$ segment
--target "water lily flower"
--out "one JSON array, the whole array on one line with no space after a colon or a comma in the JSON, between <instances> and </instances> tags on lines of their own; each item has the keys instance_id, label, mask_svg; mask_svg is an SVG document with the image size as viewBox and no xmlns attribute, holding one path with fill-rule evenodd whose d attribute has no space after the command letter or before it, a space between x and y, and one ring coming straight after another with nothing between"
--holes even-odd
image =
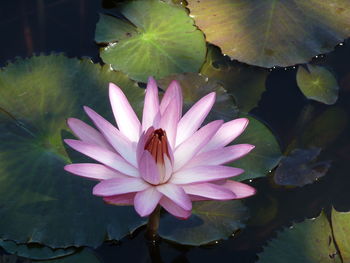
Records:
<instances>
[{"instance_id":1,"label":"water lily flower","mask_svg":"<svg viewBox=\"0 0 350 263\"><path fill-rule=\"evenodd\" d=\"M186 219L191 215L192 201L213 200L229 200L247 197L255 194L255 189L246 184L228 179L243 173L242 169L223 166L249 153L255 147L249 144L228 145L243 132L248 123L247 118L240 118L225 123L221 120L215 120L201 127L203 122L210 111L215 101L215 92L210 93L199 100L182 116L182 107L183 101L181 88L176 80L169 85L160 103L159 101L157 84L153 78L149 78L146 90L142 121L139 120L121 89L115 85L111 83L109 87L109 98L118 128L113 125L89 107L84 107L86 113L97 128L96 129L77 119L73 118L68 119L68 125L79 140L66 139L65 142L71 147L100 163L79 163L66 165L65 170L77 175L100 181L93 189L94 195L103 197L104 201L110 204L121 205L134 205L135 209L140 216L149 216L155 209L159 205L178 218Z\"/></svg>"}]
</instances>

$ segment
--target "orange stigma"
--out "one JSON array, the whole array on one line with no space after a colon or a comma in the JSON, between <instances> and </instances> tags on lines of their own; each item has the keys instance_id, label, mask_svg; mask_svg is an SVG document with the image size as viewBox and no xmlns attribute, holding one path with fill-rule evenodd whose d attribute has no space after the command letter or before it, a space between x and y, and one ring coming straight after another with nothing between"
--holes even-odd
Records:
<instances>
[{"instance_id":1,"label":"orange stigma","mask_svg":"<svg viewBox=\"0 0 350 263\"><path fill-rule=\"evenodd\" d=\"M162 129L157 129L152 132L146 142L145 147L144 149L150 152L157 164L164 164L164 154L166 154L169 158L168 143L166 132Z\"/></svg>"}]
</instances>

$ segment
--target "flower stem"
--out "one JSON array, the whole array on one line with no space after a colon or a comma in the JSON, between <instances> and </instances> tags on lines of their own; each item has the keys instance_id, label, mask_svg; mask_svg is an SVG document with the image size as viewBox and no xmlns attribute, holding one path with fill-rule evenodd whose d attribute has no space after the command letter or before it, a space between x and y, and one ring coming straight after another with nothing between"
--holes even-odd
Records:
<instances>
[{"instance_id":1,"label":"flower stem","mask_svg":"<svg viewBox=\"0 0 350 263\"><path fill-rule=\"evenodd\" d=\"M147 224L146 237L148 240L152 241L156 241L158 237L158 233L157 235L159 225L160 213L161 207L158 205L149 217L149 220Z\"/></svg>"}]
</instances>

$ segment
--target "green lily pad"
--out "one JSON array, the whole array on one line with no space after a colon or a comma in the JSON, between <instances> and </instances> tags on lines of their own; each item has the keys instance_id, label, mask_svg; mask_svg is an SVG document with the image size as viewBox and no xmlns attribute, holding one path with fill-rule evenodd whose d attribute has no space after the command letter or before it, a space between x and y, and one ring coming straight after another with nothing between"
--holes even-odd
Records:
<instances>
[{"instance_id":1,"label":"green lily pad","mask_svg":"<svg viewBox=\"0 0 350 263\"><path fill-rule=\"evenodd\" d=\"M279 144L271 130L264 124L255 118L251 116L242 115L241 117L246 117L249 119L249 123L246 129L242 135L241 135L233 142L234 144L247 143L255 145L255 148L247 155L240 159L233 162L232 166L241 168L245 170L244 174L234 177L234 180L239 181L261 177L266 176L271 170L277 166L281 159L282 155L281 150Z\"/></svg>"},{"instance_id":2,"label":"green lily pad","mask_svg":"<svg viewBox=\"0 0 350 263\"><path fill-rule=\"evenodd\" d=\"M15 61L0 71L0 161L0 238L8 240L12 240L18 243L40 243L53 248L65 248L71 246L86 246L97 247L106 239L119 239L146 222L138 217L132 207L117 207L104 204L102 199L91 195L94 182L66 173L62 167L71 161L62 142L62 135L69 132L66 122L67 117L86 118L81 106L88 105L111 120L112 115L108 99L108 82L114 82L122 88L135 108L140 112L144 91L120 72L111 71L108 66L102 67L87 60L69 59L62 55L50 55Z\"/></svg>"},{"instance_id":3,"label":"green lily pad","mask_svg":"<svg viewBox=\"0 0 350 263\"><path fill-rule=\"evenodd\" d=\"M209 45L206 61L201 70L201 74L209 78L210 80L215 81L222 85L224 89L226 89L228 93L234 97L235 103L239 109L244 112L248 112L257 106L262 94L265 90L265 85L267 77L269 73L268 70L249 66L241 63L230 61L227 56L223 56L218 48Z\"/></svg>"},{"instance_id":4,"label":"green lily pad","mask_svg":"<svg viewBox=\"0 0 350 263\"><path fill-rule=\"evenodd\" d=\"M304 263L335 263L342 262L337 252L330 224L329 223L325 214L321 212L321 215L315 219L309 219L295 225L278 233L277 237L268 243L263 252L259 254L259 263L293 263L297 262Z\"/></svg>"},{"instance_id":5,"label":"green lily pad","mask_svg":"<svg viewBox=\"0 0 350 263\"><path fill-rule=\"evenodd\" d=\"M101 57L105 63L111 64L114 69L120 70L126 73L134 80L145 82L150 75L156 78L161 78L171 74L187 72L198 72L205 59L206 49L205 39L203 33L194 26L194 22L187 14L185 9L177 5L169 4L159 0L143 0L141 1L130 1L121 5L119 10L127 20L123 20L110 17L105 15L101 15L96 30L96 42L103 43L110 43L101 50Z\"/></svg>"},{"instance_id":6,"label":"green lily pad","mask_svg":"<svg viewBox=\"0 0 350 263\"><path fill-rule=\"evenodd\" d=\"M297 74L297 83L300 89L307 98L321 102L329 105L333 104L337 101L338 97L338 93L339 87L337 81L331 72L326 69L322 67L308 64L306 69L303 67L299 66Z\"/></svg>"},{"instance_id":7,"label":"green lily pad","mask_svg":"<svg viewBox=\"0 0 350 263\"><path fill-rule=\"evenodd\" d=\"M350 232L350 213L348 212L340 212L336 211L333 207L332 214L332 226L335 239L342 256L343 262L349 262L350 260L350 242L349 238Z\"/></svg>"},{"instance_id":8,"label":"green lily pad","mask_svg":"<svg viewBox=\"0 0 350 263\"><path fill-rule=\"evenodd\" d=\"M0 246L8 252L8 253L17 255L18 256L37 260L52 259L73 254L75 251L76 253L76 248L58 249L54 250L48 247L42 245L36 244L27 245L25 244L17 244L13 241L0 239Z\"/></svg>"},{"instance_id":9,"label":"green lily pad","mask_svg":"<svg viewBox=\"0 0 350 263\"><path fill-rule=\"evenodd\" d=\"M321 152L321 148L312 148L310 149L295 149L287 156L282 159L278 167L275 172L274 176L274 180L276 184L280 185L293 186L297 186L301 187L307 184L310 184L316 181L327 173L331 165L331 161L316 161Z\"/></svg>"},{"instance_id":10,"label":"green lily pad","mask_svg":"<svg viewBox=\"0 0 350 263\"><path fill-rule=\"evenodd\" d=\"M231 120L238 115L238 110L235 105L233 99L219 83L201 75L197 73L183 73L185 74L171 75L163 79L158 82L161 88L165 90L168 86L172 80L176 80L180 83L183 93L184 107L184 111L186 111L197 101L204 96L211 92L216 92L216 101L213 107L206 120L209 121L220 119L227 121Z\"/></svg>"},{"instance_id":11,"label":"green lily pad","mask_svg":"<svg viewBox=\"0 0 350 263\"><path fill-rule=\"evenodd\" d=\"M250 0L243 1L221 0L216 1L208 0L188 0L188 7L198 27L205 33L207 41L220 47L222 52L237 60L262 67L287 66L308 62L314 56L331 51L337 44L350 36L350 2L346 0L312 0L308 1L300 0L268 0L264 1Z\"/></svg>"},{"instance_id":12,"label":"green lily pad","mask_svg":"<svg viewBox=\"0 0 350 263\"><path fill-rule=\"evenodd\" d=\"M231 201L203 201L194 203L191 217L186 220L180 220L167 213L161 218L159 232L160 236L165 239L186 245L198 246L222 239L226 239L232 235L237 230L244 227L243 221L245 221L248 217L247 209L241 202L237 200Z\"/></svg>"},{"instance_id":13,"label":"green lily pad","mask_svg":"<svg viewBox=\"0 0 350 263\"><path fill-rule=\"evenodd\" d=\"M85 249L72 255L57 259L52 260L48 260L40 261L38 262L49 263L95 263L102 263L102 262L92 250L85 248Z\"/></svg>"}]
</instances>

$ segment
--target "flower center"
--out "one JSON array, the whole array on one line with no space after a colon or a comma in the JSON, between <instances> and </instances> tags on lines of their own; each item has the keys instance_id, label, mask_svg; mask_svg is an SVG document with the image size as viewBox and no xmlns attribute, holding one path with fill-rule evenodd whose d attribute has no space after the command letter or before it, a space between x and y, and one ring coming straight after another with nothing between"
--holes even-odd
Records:
<instances>
[{"instance_id":1,"label":"flower center","mask_svg":"<svg viewBox=\"0 0 350 263\"><path fill-rule=\"evenodd\" d=\"M153 131L153 132L149 137L145 145L145 150L149 151L153 157L157 164L164 164L164 153L170 159L169 155L168 144L166 133L163 129L158 129Z\"/></svg>"}]
</instances>

